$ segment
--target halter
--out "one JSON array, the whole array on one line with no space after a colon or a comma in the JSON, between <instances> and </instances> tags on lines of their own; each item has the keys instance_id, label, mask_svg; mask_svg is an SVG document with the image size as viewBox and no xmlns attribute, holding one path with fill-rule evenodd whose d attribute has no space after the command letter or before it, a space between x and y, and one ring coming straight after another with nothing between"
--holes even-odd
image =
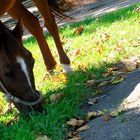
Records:
<instances>
[{"instance_id":1,"label":"halter","mask_svg":"<svg viewBox=\"0 0 140 140\"><path fill-rule=\"evenodd\" d=\"M11 102L12 101L13 102L22 104L28 106L32 106L36 105L42 101L43 99L40 93L38 94L40 95L38 100L37 98L37 101L29 102L23 100L18 98L18 97L13 96L9 91L8 93L8 91L4 86L2 82L0 80L0 85L5 93L6 94L5 97L7 101L7 102Z\"/></svg>"}]
</instances>

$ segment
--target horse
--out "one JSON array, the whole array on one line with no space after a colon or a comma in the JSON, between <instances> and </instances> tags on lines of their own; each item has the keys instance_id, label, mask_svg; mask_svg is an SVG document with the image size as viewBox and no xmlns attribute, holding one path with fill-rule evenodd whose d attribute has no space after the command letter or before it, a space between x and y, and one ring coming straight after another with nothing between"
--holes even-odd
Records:
<instances>
[{"instance_id":1,"label":"horse","mask_svg":"<svg viewBox=\"0 0 140 140\"><path fill-rule=\"evenodd\" d=\"M36 90L34 80L33 70L34 62L35 61L30 52L23 46L22 41L22 36L23 32L22 27L20 19L17 24L13 30L9 30L0 20L0 91L3 92L8 101L13 103L18 110L23 114L29 114L32 110L39 111L43 111L43 106L42 108L43 100L43 99L40 93Z\"/></svg>"},{"instance_id":2,"label":"horse","mask_svg":"<svg viewBox=\"0 0 140 140\"><path fill-rule=\"evenodd\" d=\"M56 63L47 43L38 19L36 16L35 16L25 8L21 1L22 0L0 0L0 16L1 16L6 12L12 17L15 19L17 19L21 18L24 26L28 29L28 30L36 39L39 45L47 70L50 71L54 69L56 65ZM70 60L63 48L62 45L59 34L57 25L55 21L54 13L57 15L62 15L63 17L62 10L59 5L62 0L33 0L35 4L38 9L44 20L44 23L46 27L52 36L56 45L58 52L60 60L60 62L65 72L73 71L72 70L72 68L70 66Z\"/></svg>"}]
</instances>

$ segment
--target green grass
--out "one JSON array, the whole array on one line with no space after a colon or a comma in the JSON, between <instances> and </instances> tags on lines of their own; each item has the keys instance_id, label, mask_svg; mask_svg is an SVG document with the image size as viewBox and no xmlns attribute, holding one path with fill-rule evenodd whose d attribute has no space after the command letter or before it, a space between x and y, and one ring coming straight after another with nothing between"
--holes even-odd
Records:
<instances>
[{"instance_id":1,"label":"green grass","mask_svg":"<svg viewBox=\"0 0 140 140\"><path fill-rule=\"evenodd\" d=\"M33 37L25 41L24 44L32 53L36 61L34 69L35 79L37 88L42 91L46 99L48 99L50 95L63 93L65 96L57 102L53 103L49 100L44 107L47 111L47 114L34 114L28 119L18 114L16 110L8 114L4 115L1 112L0 119L0 135L3 140L34 140L38 134L46 135L53 140L62 140L66 139L67 133L69 129L66 124L67 120L74 117L76 118L85 114L80 110L80 106L90 94L91 92L94 93L94 89L86 87L84 83L90 79L99 79L103 78L102 74L113 64L126 58L133 56L140 56L140 13L133 11L138 6L134 5L134 6L111 13L105 15L101 17L94 18L90 18L77 23L68 25L61 27L60 31L60 35L64 37L66 41L64 47L70 57L75 72L72 74L70 74L65 77L60 71L62 68L58 66L54 74L55 75L49 75L45 81L42 81L46 71L39 48ZM58 63L59 63L54 43L49 35L46 36L47 41L51 47L52 52ZM74 30L80 26L84 26L84 30L81 34L75 35ZM1 111L4 111L6 103L1 96L0 98L0 107ZM5 125L16 115L18 115L18 120L15 120L11 125ZM73 55L79 49L79 55ZM107 39L105 34L109 35L111 38ZM98 44L104 49L101 51ZM117 51L119 47L121 50Z\"/></svg>"}]
</instances>

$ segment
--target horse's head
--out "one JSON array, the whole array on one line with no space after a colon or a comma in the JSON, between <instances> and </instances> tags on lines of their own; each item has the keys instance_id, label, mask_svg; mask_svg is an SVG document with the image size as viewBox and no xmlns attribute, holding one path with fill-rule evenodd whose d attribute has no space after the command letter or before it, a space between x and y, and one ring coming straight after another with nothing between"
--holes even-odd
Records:
<instances>
[{"instance_id":1,"label":"horse's head","mask_svg":"<svg viewBox=\"0 0 140 140\"><path fill-rule=\"evenodd\" d=\"M13 31L11 31L0 22L0 90L5 93L6 97L10 100L12 101L19 111L25 114L29 113L32 109L36 110L37 111L42 111L42 98L39 92L35 88L33 72L34 60L31 53L25 48L23 47L22 40L22 26L20 21L19 21Z\"/></svg>"}]
</instances>

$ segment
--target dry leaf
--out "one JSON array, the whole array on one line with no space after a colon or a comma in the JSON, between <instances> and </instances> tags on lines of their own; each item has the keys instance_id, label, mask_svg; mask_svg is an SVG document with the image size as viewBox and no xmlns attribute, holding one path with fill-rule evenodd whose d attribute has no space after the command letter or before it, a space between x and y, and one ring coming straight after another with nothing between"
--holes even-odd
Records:
<instances>
[{"instance_id":1,"label":"dry leaf","mask_svg":"<svg viewBox=\"0 0 140 140\"><path fill-rule=\"evenodd\" d=\"M124 47L121 43L117 43L115 49L115 51L120 52L124 51Z\"/></svg>"},{"instance_id":2,"label":"dry leaf","mask_svg":"<svg viewBox=\"0 0 140 140\"><path fill-rule=\"evenodd\" d=\"M110 68L108 68L108 71L115 71L119 70L119 66L113 66Z\"/></svg>"},{"instance_id":3,"label":"dry leaf","mask_svg":"<svg viewBox=\"0 0 140 140\"><path fill-rule=\"evenodd\" d=\"M71 120L67 122L67 125L74 127L78 126L82 126L85 122L85 120L83 120L71 119Z\"/></svg>"},{"instance_id":4,"label":"dry leaf","mask_svg":"<svg viewBox=\"0 0 140 140\"><path fill-rule=\"evenodd\" d=\"M110 82L113 84L117 84L123 81L124 81L124 77L123 76L119 76L117 77Z\"/></svg>"},{"instance_id":5,"label":"dry leaf","mask_svg":"<svg viewBox=\"0 0 140 140\"><path fill-rule=\"evenodd\" d=\"M87 70L87 66L83 64L79 64L81 65L78 65L78 69L81 71L83 71L83 72Z\"/></svg>"},{"instance_id":6,"label":"dry leaf","mask_svg":"<svg viewBox=\"0 0 140 140\"><path fill-rule=\"evenodd\" d=\"M109 81L105 81L101 82L98 86L99 87L105 86L109 84L111 82Z\"/></svg>"},{"instance_id":7,"label":"dry leaf","mask_svg":"<svg viewBox=\"0 0 140 140\"><path fill-rule=\"evenodd\" d=\"M68 137L71 138L76 137L78 134L78 132L70 132L69 134L68 132Z\"/></svg>"},{"instance_id":8,"label":"dry leaf","mask_svg":"<svg viewBox=\"0 0 140 140\"><path fill-rule=\"evenodd\" d=\"M63 73L61 73L59 74L55 76L54 75L52 80L53 82L66 83L67 82L67 78L65 74Z\"/></svg>"},{"instance_id":9,"label":"dry leaf","mask_svg":"<svg viewBox=\"0 0 140 140\"><path fill-rule=\"evenodd\" d=\"M93 105L97 104L99 102L99 98L97 97L98 98L94 98L88 99L88 104Z\"/></svg>"},{"instance_id":10,"label":"dry leaf","mask_svg":"<svg viewBox=\"0 0 140 140\"><path fill-rule=\"evenodd\" d=\"M61 37L61 42L63 46L68 40L64 35Z\"/></svg>"},{"instance_id":11,"label":"dry leaf","mask_svg":"<svg viewBox=\"0 0 140 140\"><path fill-rule=\"evenodd\" d=\"M86 86L89 87L94 86L95 82L95 80L89 80L87 81L86 82Z\"/></svg>"},{"instance_id":12,"label":"dry leaf","mask_svg":"<svg viewBox=\"0 0 140 140\"><path fill-rule=\"evenodd\" d=\"M88 112L86 119L86 120L90 120L93 119L93 118L98 116L98 113L96 112Z\"/></svg>"},{"instance_id":13,"label":"dry leaf","mask_svg":"<svg viewBox=\"0 0 140 140\"><path fill-rule=\"evenodd\" d=\"M49 138L45 135L38 135L36 139L34 140L52 140Z\"/></svg>"},{"instance_id":14,"label":"dry leaf","mask_svg":"<svg viewBox=\"0 0 140 140\"><path fill-rule=\"evenodd\" d=\"M105 33L105 41L108 41L110 39L110 35L107 33Z\"/></svg>"},{"instance_id":15,"label":"dry leaf","mask_svg":"<svg viewBox=\"0 0 140 140\"><path fill-rule=\"evenodd\" d=\"M120 75L126 73L122 71L112 71L112 75L115 76Z\"/></svg>"},{"instance_id":16,"label":"dry leaf","mask_svg":"<svg viewBox=\"0 0 140 140\"><path fill-rule=\"evenodd\" d=\"M87 125L85 125L77 129L77 132L80 132L85 131L89 129L89 126Z\"/></svg>"},{"instance_id":17,"label":"dry leaf","mask_svg":"<svg viewBox=\"0 0 140 140\"><path fill-rule=\"evenodd\" d=\"M101 75L104 77L107 77L111 75L109 74L111 73L107 72Z\"/></svg>"},{"instance_id":18,"label":"dry leaf","mask_svg":"<svg viewBox=\"0 0 140 140\"><path fill-rule=\"evenodd\" d=\"M126 72L130 72L136 69L137 67L137 63L135 62L130 62L125 64L126 68L125 67Z\"/></svg>"},{"instance_id":19,"label":"dry leaf","mask_svg":"<svg viewBox=\"0 0 140 140\"><path fill-rule=\"evenodd\" d=\"M97 42L97 50L99 53L100 54L104 53L103 52L103 42L99 41L101 42Z\"/></svg>"},{"instance_id":20,"label":"dry leaf","mask_svg":"<svg viewBox=\"0 0 140 140\"><path fill-rule=\"evenodd\" d=\"M81 34L84 29L84 26L81 25L81 26L77 28L74 30L74 34Z\"/></svg>"},{"instance_id":21,"label":"dry leaf","mask_svg":"<svg viewBox=\"0 0 140 140\"><path fill-rule=\"evenodd\" d=\"M95 93L95 95L97 95L102 94L102 90L98 88Z\"/></svg>"},{"instance_id":22,"label":"dry leaf","mask_svg":"<svg viewBox=\"0 0 140 140\"><path fill-rule=\"evenodd\" d=\"M60 93L56 94L52 94L50 97L51 102L56 102L60 100L60 98L61 98L65 95L63 93Z\"/></svg>"},{"instance_id":23,"label":"dry leaf","mask_svg":"<svg viewBox=\"0 0 140 140\"><path fill-rule=\"evenodd\" d=\"M73 53L73 57L79 56L81 53L81 49L76 49L78 50L73 51L72 55Z\"/></svg>"},{"instance_id":24,"label":"dry leaf","mask_svg":"<svg viewBox=\"0 0 140 140\"><path fill-rule=\"evenodd\" d=\"M111 120L112 116L111 118L111 115L107 114L108 115L105 115L102 117L104 122L106 122L110 120Z\"/></svg>"},{"instance_id":25,"label":"dry leaf","mask_svg":"<svg viewBox=\"0 0 140 140\"><path fill-rule=\"evenodd\" d=\"M81 140L80 136L76 136L70 139L67 140Z\"/></svg>"}]
</instances>

